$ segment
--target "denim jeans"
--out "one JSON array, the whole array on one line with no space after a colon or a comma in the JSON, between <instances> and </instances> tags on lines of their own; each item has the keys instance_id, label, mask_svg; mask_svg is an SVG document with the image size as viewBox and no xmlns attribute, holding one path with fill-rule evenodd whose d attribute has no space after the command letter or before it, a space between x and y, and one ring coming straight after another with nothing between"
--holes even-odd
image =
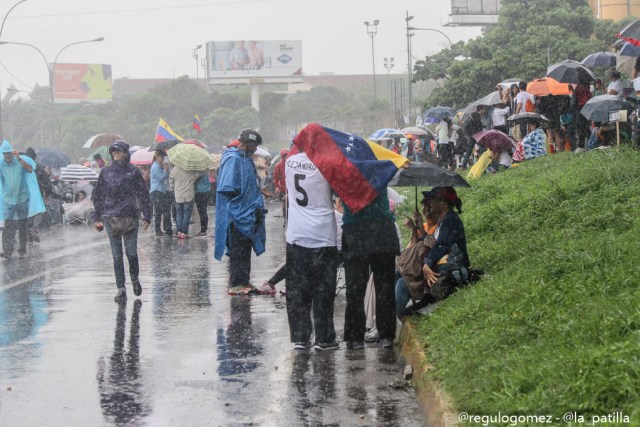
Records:
<instances>
[{"instance_id":1,"label":"denim jeans","mask_svg":"<svg viewBox=\"0 0 640 427\"><path fill-rule=\"evenodd\" d=\"M172 201L169 194L158 191L154 191L150 193L151 199L153 203L155 231L158 233L163 231L168 233L172 233L171 204ZM163 226L163 230L160 227Z\"/></svg>"},{"instance_id":2,"label":"denim jeans","mask_svg":"<svg viewBox=\"0 0 640 427\"><path fill-rule=\"evenodd\" d=\"M193 207L193 201L190 202L180 203L175 203L176 209L176 225L177 231L188 235L190 221Z\"/></svg>"},{"instance_id":3,"label":"denim jeans","mask_svg":"<svg viewBox=\"0 0 640 427\"><path fill-rule=\"evenodd\" d=\"M396 311L396 315L401 321L404 316L405 310L408 303L411 299L411 296L408 288L403 278L397 280L395 287Z\"/></svg>"},{"instance_id":4,"label":"denim jeans","mask_svg":"<svg viewBox=\"0 0 640 427\"><path fill-rule=\"evenodd\" d=\"M124 287L125 281L125 277L123 255L123 242L124 244L124 251L128 259L130 276L132 280L138 278L139 270L139 265L137 249L138 224L136 221L136 228L130 233L122 236L112 237L108 221L105 220L103 223L109 239L111 247L114 267L114 271L116 279L116 286L120 288Z\"/></svg>"}]
</instances>

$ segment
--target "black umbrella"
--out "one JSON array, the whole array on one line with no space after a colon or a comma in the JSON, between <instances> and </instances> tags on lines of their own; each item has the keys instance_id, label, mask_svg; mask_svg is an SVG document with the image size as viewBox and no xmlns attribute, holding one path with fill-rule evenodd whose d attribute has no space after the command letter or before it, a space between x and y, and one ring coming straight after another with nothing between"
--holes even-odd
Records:
<instances>
[{"instance_id":1,"label":"black umbrella","mask_svg":"<svg viewBox=\"0 0 640 427\"><path fill-rule=\"evenodd\" d=\"M561 83L570 83L574 84L583 83L588 83L595 80L595 76L593 74L588 68L576 61L570 60L565 60L548 67L546 77L550 77Z\"/></svg>"},{"instance_id":2,"label":"black umbrella","mask_svg":"<svg viewBox=\"0 0 640 427\"><path fill-rule=\"evenodd\" d=\"M619 32L618 37L640 40L640 20L636 20L628 25Z\"/></svg>"},{"instance_id":3,"label":"black umbrella","mask_svg":"<svg viewBox=\"0 0 640 427\"><path fill-rule=\"evenodd\" d=\"M616 95L601 95L592 98L584 105L580 112L585 117L590 121L603 122L609 122L609 112L613 110L631 110L634 108L632 104Z\"/></svg>"},{"instance_id":4,"label":"black umbrella","mask_svg":"<svg viewBox=\"0 0 640 427\"><path fill-rule=\"evenodd\" d=\"M423 116L425 120L430 118L433 119L441 119L455 117L456 111L449 107L437 106L436 107L432 107L428 109L424 112Z\"/></svg>"},{"instance_id":5,"label":"black umbrella","mask_svg":"<svg viewBox=\"0 0 640 427\"><path fill-rule=\"evenodd\" d=\"M408 168L401 168L387 185L393 187L397 186L404 187L414 186L416 197L416 211L418 202L417 193L417 186L444 187L470 187L467 181L460 175L456 173L429 163L411 163Z\"/></svg>"},{"instance_id":6,"label":"black umbrella","mask_svg":"<svg viewBox=\"0 0 640 427\"><path fill-rule=\"evenodd\" d=\"M591 68L597 68L595 67L605 68L616 67L616 55L611 52L597 52L589 55L583 59L580 63L585 66Z\"/></svg>"},{"instance_id":7,"label":"black umbrella","mask_svg":"<svg viewBox=\"0 0 640 427\"><path fill-rule=\"evenodd\" d=\"M65 154L62 150L54 148L39 148L35 149L37 161L41 166L46 166L57 169L69 165L71 162L70 158Z\"/></svg>"},{"instance_id":8,"label":"black umbrella","mask_svg":"<svg viewBox=\"0 0 640 427\"><path fill-rule=\"evenodd\" d=\"M533 112L524 112L522 113L515 114L507 118L508 121L520 123L521 122L540 121L544 121L548 122L550 120L541 114Z\"/></svg>"},{"instance_id":9,"label":"black umbrella","mask_svg":"<svg viewBox=\"0 0 640 427\"><path fill-rule=\"evenodd\" d=\"M176 140L166 140L168 141L163 141L153 145L153 146L149 147L148 151L165 150L169 149L180 143L180 141Z\"/></svg>"}]
</instances>

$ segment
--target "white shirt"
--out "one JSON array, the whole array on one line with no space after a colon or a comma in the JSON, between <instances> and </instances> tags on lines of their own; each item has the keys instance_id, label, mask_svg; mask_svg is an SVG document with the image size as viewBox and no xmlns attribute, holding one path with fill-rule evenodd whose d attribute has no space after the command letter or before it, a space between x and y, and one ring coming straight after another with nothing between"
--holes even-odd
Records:
<instances>
[{"instance_id":1,"label":"white shirt","mask_svg":"<svg viewBox=\"0 0 640 427\"><path fill-rule=\"evenodd\" d=\"M329 184L304 152L293 155L286 160L285 167L285 176L288 193L288 218L286 234L286 242L308 248L337 247L337 228Z\"/></svg>"},{"instance_id":2,"label":"white shirt","mask_svg":"<svg viewBox=\"0 0 640 427\"><path fill-rule=\"evenodd\" d=\"M510 113L510 109L507 105L507 107L501 109L496 107L493 109L492 116L492 120L493 126L502 126L506 124L506 119Z\"/></svg>"},{"instance_id":3,"label":"white shirt","mask_svg":"<svg viewBox=\"0 0 640 427\"><path fill-rule=\"evenodd\" d=\"M623 86L622 82L619 78L618 80L612 81L611 81L607 87L607 92L608 94L610 90L612 90L616 91L618 95L621 95L623 91Z\"/></svg>"},{"instance_id":4,"label":"white shirt","mask_svg":"<svg viewBox=\"0 0 640 427\"><path fill-rule=\"evenodd\" d=\"M521 105L519 112L520 113L526 112L526 101L529 100L534 104L535 104L535 97L531 94L525 91L522 91L518 93L516 97L516 101L517 105Z\"/></svg>"}]
</instances>

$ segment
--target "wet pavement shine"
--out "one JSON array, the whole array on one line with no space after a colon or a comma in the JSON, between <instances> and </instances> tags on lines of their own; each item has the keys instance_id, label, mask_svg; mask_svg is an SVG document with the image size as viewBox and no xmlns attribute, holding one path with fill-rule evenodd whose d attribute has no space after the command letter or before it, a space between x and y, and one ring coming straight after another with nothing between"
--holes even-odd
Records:
<instances>
[{"instance_id":1,"label":"wet pavement shine","mask_svg":"<svg viewBox=\"0 0 640 427\"><path fill-rule=\"evenodd\" d=\"M101 426L118 425L141 426L421 426L424 419L413 390L390 386L401 377L404 363L398 349L382 349L373 344L363 350L346 350L343 342L336 352L295 351L290 343L284 296L227 296L228 263L214 260L212 236L184 240L168 237L155 237L152 228L139 234L140 277L144 293L135 299L127 275L128 301L123 304L114 303L115 287L110 250L106 235L83 225L66 225L41 231L41 243L28 246L26 259L0 260L0 426ZM277 204L272 204L267 219L267 252L252 259L252 281L256 286L268 279L285 260L283 220ZM345 302L343 290L336 299L336 332L341 338Z\"/></svg>"}]
</instances>

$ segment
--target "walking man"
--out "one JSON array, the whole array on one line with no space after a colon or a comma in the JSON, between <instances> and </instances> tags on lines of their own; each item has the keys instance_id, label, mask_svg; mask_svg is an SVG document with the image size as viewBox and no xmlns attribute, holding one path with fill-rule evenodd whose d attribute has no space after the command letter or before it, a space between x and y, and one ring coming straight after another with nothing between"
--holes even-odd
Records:
<instances>
[{"instance_id":1,"label":"walking man","mask_svg":"<svg viewBox=\"0 0 640 427\"><path fill-rule=\"evenodd\" d=\"M36 167L35 162L27 156L21 156L11 145L8 141L4 140L0 146L0 150L3 155L3 160L0 164L0 188L1 192L0 207L0 219L5 222L2 238L3 251L0 256L6 259L12 258L16 229L18 233L18 253L21 258L26 255L28 219L46 210L34 171Z\"/></svg>"},{"instance_id":2,"label":"walking man","mask_svg":"<svg viewBox=\"0 0 640 427\"><path fill-rule=\"evenodd\" d=\"M266 212L255 166L251 157L263 140L259 133L251 129L243 129L238 138L238 147L232 146L223 153L220 164L216 199L215 242L214 258L221 260L226 251L230 259L230 272L229 295L243 295L260 292L250 284L251 258L251 249L259 256L265 251L266 233L264 221Z\"/></svg>"},{"instance_id":3,"label":"walking man","mask_svg":"<svg viewBox=\"0 0 640 427\"><path fill-rule=\"evenodd\" d=\"M320 351L337 349L333 319L337 272L336 221L329 184L305 152L299 152L286 160L285 169L286 182L288 190L289 216L286 234L287 247L286 252L286 290L287 312L291 339L295 349L301 350L309 347L311 334L315 329L315 342L314 349ZM310 317L313 310L313 323Z\"/></svg>"}]
</instances>

